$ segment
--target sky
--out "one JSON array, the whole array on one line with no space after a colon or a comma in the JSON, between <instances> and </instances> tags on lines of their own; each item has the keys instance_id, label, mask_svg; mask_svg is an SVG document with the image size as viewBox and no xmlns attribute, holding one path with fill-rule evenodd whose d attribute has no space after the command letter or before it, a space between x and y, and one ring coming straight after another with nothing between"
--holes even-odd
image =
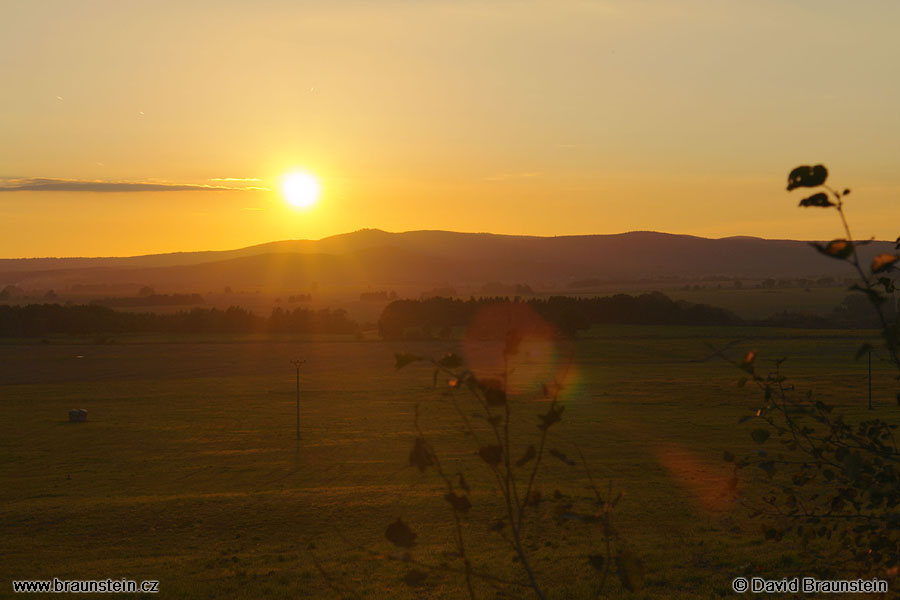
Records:
<instances>
[{"instance_id":1,"label":"sky","mask_svg":"<svg viewBox=\"0 0 900 600\"><path fill-rule=\"evenodd\" d=\"M900 232L900 114L899 3L891 1L773 0L550 0L100 1L0 2L0 257L102 256L235 248L281 239L315 239L365 228L399 231L430 229L548 236L650 230L714 237L744 235L769 238L830 239L842 234L834 211L797 208L802 191L786 192L787 173L796 165L824 163L835 187L853 189L845 207L856 236L893 240ZM316 176L322 193L312 208L293 208L280 191L282 176L297 170Z\"/></svg>"}]
</instances>

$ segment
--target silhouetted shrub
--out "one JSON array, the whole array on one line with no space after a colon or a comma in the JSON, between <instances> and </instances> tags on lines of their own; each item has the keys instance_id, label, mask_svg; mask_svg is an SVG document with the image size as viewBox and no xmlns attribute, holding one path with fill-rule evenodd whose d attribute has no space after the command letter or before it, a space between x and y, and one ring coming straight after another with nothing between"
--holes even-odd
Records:
<instances>
[{"instance_id":1,"label":"silhouetted shrub","mask_svg":"<svg viewBox=\"0 0 900 600\"><path fill-rule=\"evenodd\" d=\"M433 367L432 382L436 388L442 388L472 450L494 483L493 498L501 508L488 532L475 530L467 525L470 512L479 510L497 510L484 506L486 495L479 495L481 507L473 503L469 480L461 466L454 473L446 464L440 450L420 423L420 402L415 405L415 429L417 434L409 454L409 465L423 472L432 470L445 488L443 499L452 519L455 545L460 568L431 565L413 557L416 535L412 524L398 519L386 527L385 537L394 545L406 551L405 560L415 565L405 579L408 585L421 585L426 576L418 567L459 573L463 577L469 597L476 598L476 581L480 580L500 590L498 594L520 597L522 588L530 588L540 600L546 596L530 550L526 549L523 531L542 503L553 504L557 527L567 523L583 526L586 535L597 540L599 548L572 566L576 571L588 567L596 571L596 593L601 593L611 571L616 573L625 589L635 591L643 584L643 564L613 525L614 510L624 494L603 494L596 486L580 449L574 446L590 483L591 496L568 495L556 490L551 496L540 493L538 469L570 469L580 464L556 448L550 447L550 433L561 421L565 409L558 399L564 388L564 383L556 379L542 385L546 411L533 413L536 439L521 451L526 441L512 439L510 432L514 415L525 406L509 393L510 360L517 355L523 338L521 331L507 327L502 357L503 371L497 378L477 376L465 366L459 356L450 353L437 360L407 353L395 354L396 369L424 361ZM512 551L523 572L524 580L507 580L491 566L476 564L466 550L472 538L488 535ZM559 538L561 532L545 525L541 535L548 539ZM543 462L545 456L552 456L553 462Z\"/></svg>"},{"instance_id":2,"label":"silhouetted shrub","mask_svg":"<svg viewBox=\"0 0 900 600\"><path fill-rule=\"evenodd\" d=\"M812 392L800 393L780 370L784 359L776 359L772 371L760 372L756 353L751 351L742 360L731 362L746 373L738 385L750 383L760 388L763 400L754 412L740 420L755 423L750 435L759 448L757 453L738 458L726 451L725 459L734 462L736 469L754 469L768 480L765 490L751 489L752 496L746 500L754 517L762 518L764 538L777 540L793 535L803 543L813 572L823 575L850 573L857 577L880 576L896 581L900 568L900 453L894 435L897 424L876 417L854 423L833 407L813 398ZM851 323L880 327L889 359L900 372L900 341L894 299L897 254L880 254L868 265L863 265L856 249L862 244L853 240L842 207L849 190L839 192L826 186L827 170L819 165L798 167L790 173L788 189L822 186L828 193L820 191L799 201L802 207L834 208L838 212L846 237L813 246L826 257L846 262L857 272L858 280L851 288L859 294L845 301L840 312ZM860 321L860 299L869 306L869 318ZM874 349L866 343L858 350L857 359ZM815 539L831 540L831 544L814 543Z\"/></svg>"}]
</instances>

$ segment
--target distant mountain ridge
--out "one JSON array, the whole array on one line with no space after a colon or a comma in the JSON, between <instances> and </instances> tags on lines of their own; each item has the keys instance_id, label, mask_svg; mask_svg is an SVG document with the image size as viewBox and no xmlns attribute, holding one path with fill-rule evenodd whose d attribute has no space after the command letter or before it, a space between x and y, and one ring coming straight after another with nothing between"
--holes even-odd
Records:
<instances>
[{"instance_id":1,"label":"distant mountain ridge","mask_svg":"<svg viewBox=\"0 0 900 600\"><path fill-rule=\"evenodd\" d=\"M137 282L164 287L203 289L225 285L284 288L310 284L369 285L452 283L457 284L503 281L529 282L550 281L559 283L576 279L625 280L722 276L739 278L853 276L847 265L819 254L804 241L735 237L716 239L644 231L618 234L545 237L453 232L436 230L392 233L371 229L314 240L283 240L227 251L184 252L128 257L0 259L0 284L36 288L74 285ZM874 242L860 248L865 259L894 249L893 242Z\"/></svg>"}]
</instances>

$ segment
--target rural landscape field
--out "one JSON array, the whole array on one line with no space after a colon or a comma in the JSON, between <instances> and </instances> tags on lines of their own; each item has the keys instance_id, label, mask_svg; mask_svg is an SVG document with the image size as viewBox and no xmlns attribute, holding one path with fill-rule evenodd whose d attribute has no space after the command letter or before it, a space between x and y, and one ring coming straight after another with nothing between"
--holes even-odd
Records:
<instances>
[{"instance_id":1,"label":"rural landscape field","mask_svg":"<svg viewBox=\"0 0 900 600\"><path fill-rule=\"evenodd\" d=\"M423 425L448 459L471 479L473 509L468 517L475 560L497 574L517 575L511 551L488 530L499 509L483 465L468 445L428 369L395 370L393 353L407 351L436 356L459 349L457 341L394 343L346 338L259 340L228 336L178 340L125 337L105 346L78 339L52 340L48 345L14 341L2 344L4 405L14 415L3 424L3 479L14 483L3 490L4 578L76 578L85 572L159 581L170 597L460 597L462 577L438 570L414 588L403 583L411 565L391 558L397 551L383 536L386 525L401 516L420 532L414 555L437 565L453 561L451 523L438 480L409 466L415 404L423 407ZM710 355L708 345L743 340L733 351L756 349L762 357L790 356L785 364L796 382L855 417L865 414L866 372L852 353L872 332L619 326L595 329L572 345L575 368L562 401L567 410L548 443L570 457L580 445L597 484L624 491L617 526L646 566L646 585L635 598L731 596L731 578L746 573L778 578L802 565L801 543L764 542L758 522L749 519L739 500L754 483L742 479L731 489L732 471L722 453L752 450L749 426L736 423L761 402L757 391L738 387L739 371ZM585 557L596 552L599 537L579 530L579 523L557 523L551 500L537 507L527 537L534 551L536 569L556 598L591 597L599 579ZM588 476L583 468L548 462L538 481L545 494L588 495ZM516 437L522 450L536 435L539 381L523 382L515 403ZM295 382L291 359L305 357L301 381L301 440L294 438ZM66 423L69 407L88 407L89 424ZM891 389L892 375L883 365L874 372L876 390ZM551 363L523 358L525 372L552 373ZM875 397L879 413L895 410L894 399L882 393ZM615 597L625 592L616 581L606 592Z\"/></svg>"},{"instance_id":2,"label":"rural landscape field","mask_svg":"<svg viewBox=\"0 0 900 600\"><path fill-rule=\"evenodd\" d=\"M900 588L900 228L899 111L900 3L706 0L161 0L0 2L0 598L121 595L189 600L324 599L527 600L896 597Z\"/></svg>"}]
</instances>

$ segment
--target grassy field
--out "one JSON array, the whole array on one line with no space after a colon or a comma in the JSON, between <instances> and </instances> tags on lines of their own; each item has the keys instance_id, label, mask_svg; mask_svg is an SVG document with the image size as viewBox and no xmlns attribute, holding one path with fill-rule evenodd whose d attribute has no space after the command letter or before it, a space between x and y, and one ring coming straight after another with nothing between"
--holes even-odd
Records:
<instances>
[{"instance_id":1,"label":"grassy field","mask_svg":"<svg viewBox=\"0 0 900 600\"><path fill-rule=\"evenodd\" d=\"M668 289L663 293L676 300L683 300L694 303L707 304L726 309L746 319L762 319L782 311L800 312L817 315L829 315L850 293L846 287L813 288L809 289L796 288L774 289L752 288L736 289L729 287L718 289L714 287L706 287L698 290Z\"/></svg>"},{"instance_id":2,"label":"grassy field","mask_svg":"<svg viewBox=\"0 0 900 600\"><path fill-rule=\"evenodd\" d=\"M0 345L0 399L5 417L0 425L0 594L11 596L12 579L157 579L165 598L458 598L462 593L460 576L431 571L422 586L411 588L402 581L410 565L389 558L397 552L383 536L386 525L401 515L419 535L414 558L454 565L451 519L437 478L408 466L416 402L421 402L422 424L447 464L464 471L474 490L466 529L475 566L502 576L522 578L511 552L488 528L499 508L485 471L444 398L432 388L432 372L418 364L396 372L392 352L404 350L435 356L458 349L458 342L391 343L343 339L118 338L105 346L68 339L37 345L23 341ZM808 574L795 542L762 542L758 525L725 490L732 474L721 453L752 451L748 425L735 424L760 399L754 389L737 387L738 371L710 355L706 344L741 340L730 351L758 350L761 359L788 355L785 369L797 383L856 416L865 414L865 366L852 359L866 332L636 327L597 328L573 344L531 348L515 369L514 437L522 447L537 440L536 414L547 409L535 394L540 383L559 373L570 355L563 422L551 431L549 446L573 456L576 443L584 452L596 480L626 494L617 515L618 529L646 566L646 585L634 598L686 598L731 596L730 579L749 573L772 576ZM598 579L585 557L598 550L599 536L576 523L557 523L550 502L537 506L526 538L538 575L555 599L589 597ZM585 470L546 460L538 476L543 493L586 494ZM875 359L875 402L881 416L895 418L894 383L887 365ZM303 358L302 440L295 440L294 358ZM67 423L69 408L87 408L88 424ZM473 359L496 350L489 345L464 348ZM612 597L626 594L614 578L606 588ZM491 588L478 587L486 597L498 597Z\"/></svg>"}]
</instances>

